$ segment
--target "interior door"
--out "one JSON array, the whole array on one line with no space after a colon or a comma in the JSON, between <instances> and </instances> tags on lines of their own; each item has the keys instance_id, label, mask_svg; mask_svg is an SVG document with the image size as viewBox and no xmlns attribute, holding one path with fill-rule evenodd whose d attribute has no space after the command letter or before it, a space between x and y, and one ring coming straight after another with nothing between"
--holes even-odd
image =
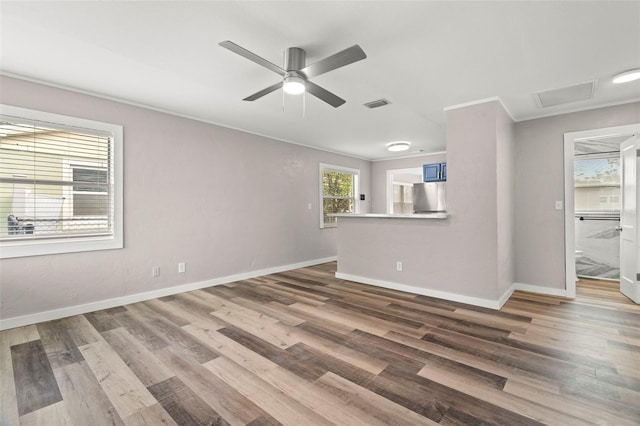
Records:
<instances>
[{"instance_id":1,"label":"interior door","mask_svg":"<svg viewBox=\"0 0 640 426\"><path fill-rule=\"evenodd\" d=\"M622 196L621 211L620 260L621 264L620 275L620 291L636 303L640 303L640 286L638 282L638 266L640 262L638 258L638 212L637 208L638 200L638 156L640 152L640 147L637 134L622 142L620 149L621 153L622 178L621 187Z\"/></svg>"}]
</instances>

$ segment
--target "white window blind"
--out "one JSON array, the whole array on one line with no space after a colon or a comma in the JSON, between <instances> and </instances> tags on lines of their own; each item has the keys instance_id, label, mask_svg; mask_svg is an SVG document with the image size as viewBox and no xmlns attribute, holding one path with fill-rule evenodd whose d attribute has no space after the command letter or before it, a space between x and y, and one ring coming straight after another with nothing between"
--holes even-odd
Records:
<instances>
[{"instance_id":1,"label":"white window blind","mask_svg":"<svg viewBox=\"0 0 640 426\"><path fill-rule=\"evenodd\" d=\"M7 248L23 242L31 244L38 241L50 243L54 240L60 239L77 241L82 238L112 238L122 225L116 223L121 216L116 213L116 193L115 134L107 129L76 127L63 122L41 121L28 118L3 114L0 123L0 240L2 251L6 252ZM77 248L69 251L82 251Z\"/></svg>"}]
</instances>

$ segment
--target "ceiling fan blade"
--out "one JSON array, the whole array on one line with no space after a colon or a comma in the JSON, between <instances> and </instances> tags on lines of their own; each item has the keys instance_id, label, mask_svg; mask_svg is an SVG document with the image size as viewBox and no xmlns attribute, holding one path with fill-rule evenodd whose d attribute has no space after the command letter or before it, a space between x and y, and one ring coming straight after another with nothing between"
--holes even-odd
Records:
<instances>
[{"instance_id":1,"label":"ceiling fan blade","mask_svg":"<svg viewBox=\"0 0 640 426\"><path fill-rule=\"evenodd\" d=\"M283 83L284 82L279 82L262 90L248 97L243 99L245 101L253 101L258 99L282 87Z\"/></svg>"},{"instance_id":2,"label":"ceiling fan blade","mask_svg":"<svg viewBox=\"0 0 640 426\"><path fill-rule=\"evenodd\" d=\"M311 78L364 59L367 57L365 53L357 44L330 56L306 67L301 70L307 78Z\"/></svg>"},{"instance_id":3,"label":"ceiling fan blade","mask_svg":"<svg viewBox=\"0 0 640 426\"><path fill-rule=\"evenodd\" d=\"M306 88L307 92L336 108L345 103L346 101L323 88L307 80L306 84Z\"/></svg>"},{"instance_id":4,"label":"ceiling fan blade","mask_svg":"<svg viewBox=\"0 0 640 426\"><path fill-rule=\"evenodd\" d=\"M285 70L278 66L251 52L236 44L228 40L219 43L219 45L239 55L244 57L249 60L262 66L282 76L286 74Z\"/></svg>"}]
</instances>

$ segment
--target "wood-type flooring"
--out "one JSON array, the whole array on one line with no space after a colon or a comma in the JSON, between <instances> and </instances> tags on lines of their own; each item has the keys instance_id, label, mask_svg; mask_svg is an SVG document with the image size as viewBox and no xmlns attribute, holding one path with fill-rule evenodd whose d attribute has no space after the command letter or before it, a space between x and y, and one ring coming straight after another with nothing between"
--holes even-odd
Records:
<instances>
[{"instance_id":1,"label":"wood-type flooring","mask_svg":"<svg viewBox=\"0 0 640 426\"><path fill-rule=\"evenodd\" d=\"M1 423L8 425L332 425L461 425L484 424L519 425L549 424L558 425L640 425L640 309L617 291L617 283L581 281L576 300L515 292L500 312L336 279L335 262L314 266L0 332Z\"/></svg>"}]
</instances>

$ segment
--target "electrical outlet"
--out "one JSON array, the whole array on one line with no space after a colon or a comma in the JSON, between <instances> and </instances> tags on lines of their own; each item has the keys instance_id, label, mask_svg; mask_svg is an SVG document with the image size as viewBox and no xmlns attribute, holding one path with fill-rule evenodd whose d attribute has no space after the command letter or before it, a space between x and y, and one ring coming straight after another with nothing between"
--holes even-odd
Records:
<instances>
[{"instance_id":1,"label":"electrical outlet","mask_svg":"<svg viewBox=\"0 0 640 426\"><path fill-rule=\"evenodd\" d=\"M178 263L178 273L185 273L186 271L186 263L184 262L180 262L182 263Z\"/></svg>"},{"instance_id":2,"label":"electrical outlet","mask_svg":"<svg viewBox=\"0 0 640 426\"><path fill-rule=\"evenodd\" d=\"M155 266L153 267L152 268L152 277L158 277L160 274L160 268L159 266Z\"/></svg>"},{"instance_id":3,"label":"electrical outlet","mask_svg":"<svg viewBox=\"0 0 640 426\"><path fill-rule=\"evenodd\" d=\"M562 210L563 208L563 201L559 200L561 201L555 201L555 209L558 210Z\"/></svg>"},{"instance_id":4,"label":"electrical outlet","mask_svg":"<svg viewBox=\"0 0 640 426\"><path fill-rule=\"evenodd\" d=\"M308 210L312 210L312 203L308 203L307 208Z\"/></svg>"},{"instance_id":5,"label":"electrical outlet","mask_svg":"<svg viewBox=\"0 0 640 426\"><path fill-rule=\"evenodd\" d=\"M396 264L396 271L401 272L403 271L403 265L401 261L397 261Z\"/></svg>"}]
</instances>

